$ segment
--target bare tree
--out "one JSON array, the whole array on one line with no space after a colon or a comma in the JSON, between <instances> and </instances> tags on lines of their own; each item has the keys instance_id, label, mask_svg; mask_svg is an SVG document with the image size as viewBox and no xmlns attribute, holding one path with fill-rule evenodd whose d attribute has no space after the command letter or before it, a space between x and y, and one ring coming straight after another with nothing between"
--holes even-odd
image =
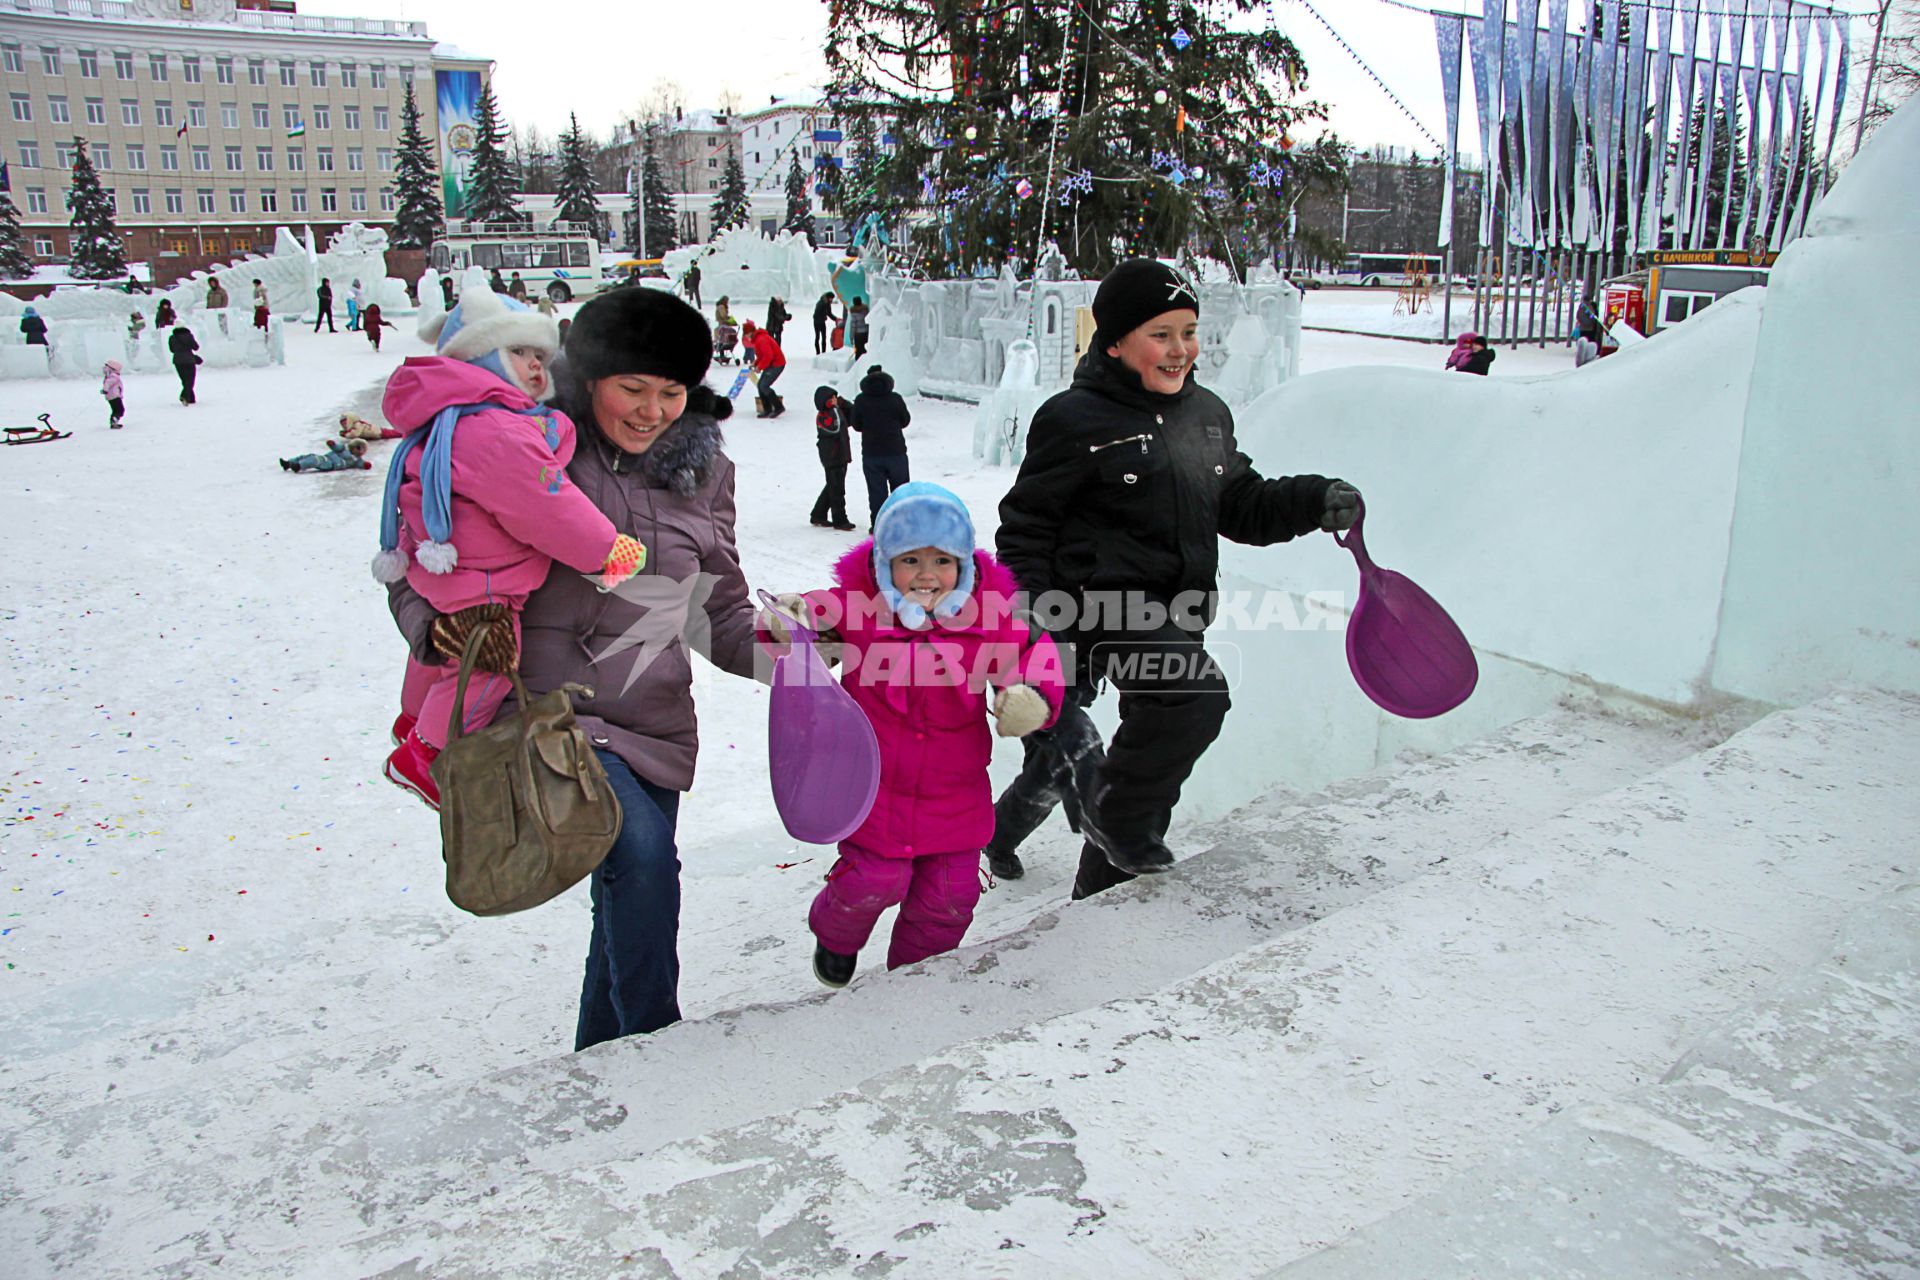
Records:
<instances>
[{"instance_id":1,"label":"bare tree","mask_svg":"<svg viewBox=\"0 0 1920 1280\"><path fill-rule=\"evenodd\" d=\"M1920 0L1878 0L1875 20L1875 36L1869 52L1856 131L1855 150L1866 134L1874 130L1920 89Z\"/></svg>"}]
</instances>

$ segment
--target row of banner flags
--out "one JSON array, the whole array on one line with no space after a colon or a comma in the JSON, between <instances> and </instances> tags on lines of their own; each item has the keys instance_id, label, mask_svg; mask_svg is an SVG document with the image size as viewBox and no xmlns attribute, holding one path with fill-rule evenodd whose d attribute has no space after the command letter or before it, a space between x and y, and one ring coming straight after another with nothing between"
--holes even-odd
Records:
<instances>
[{"instance_id":1,"label":"row of banner flags","mask_svg":"<svg viewBox=\"0 0 1920 1280\"><path fill-rule=\"evenodd\" d=\"M1826 174L1847 89L1849 14L1796 0L1579 0L1597 11L1579 29L1570 25L1570 0L1481 0L1481 15L1434 13L1446 115L1448 182L1438 236L1442 248L1452 241L1454 160L1459 148L1463 48L1472 70L1479 146L1489 179L1481 184L1477 243L1494 246L1502 229L1510 246L1537 249L1601 249L1615 246L1623 230L1628 251L1748 247L1763 239L1775 251L1800 234L1815 183L1799 173L1804 135L1826 125L1812 140ZM1746 165L1744 198L1709 215L1709 189L1732 190L1735 165ZM1689 147L1690 121L1705 114L1699 147ZM1726 153L1718 173L1710 172L1718 135ZM1729 144L1738 134L1744 106L1745 150Z\"/></svg>"}]
</instances>

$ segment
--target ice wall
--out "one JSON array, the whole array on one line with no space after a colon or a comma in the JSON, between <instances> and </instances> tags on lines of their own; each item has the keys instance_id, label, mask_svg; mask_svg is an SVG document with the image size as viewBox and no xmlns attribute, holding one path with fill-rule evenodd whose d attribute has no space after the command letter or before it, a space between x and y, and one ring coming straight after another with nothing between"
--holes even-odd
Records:
<instances>
[{"instance_id":1,"label":"ice wall","mask_svg":"<svg viewBox=\"0 0 1920 1280\"><path fill-rule=\"evenodd\" d=\"M1920 429L1920 361L1915 352L1914 300L1920 297L1920 100L1915 100L1882 126L1814 212L1805 235L1785 251L1771 275L1768 311L1758 341L1714 682L1727 690L1775 702L1798 701L1836 680L1920 691Z\"/></svg>"}]
</instances>

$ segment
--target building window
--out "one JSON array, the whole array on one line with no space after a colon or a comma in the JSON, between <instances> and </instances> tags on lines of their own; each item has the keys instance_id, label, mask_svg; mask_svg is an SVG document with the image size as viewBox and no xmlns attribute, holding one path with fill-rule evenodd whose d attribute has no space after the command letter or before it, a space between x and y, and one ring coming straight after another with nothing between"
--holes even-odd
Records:
<instances>
[{"instance_id":1,"label":"building window","mask_svg":"<svg viewBox=\"0 0 1920 1280\"><path fill-rule=\"evenodd\" d=\"M156 126L170 127L174 124L173 107L170 101L163 100L154 102Z\"/></svg>"},{"instance_id":2,"label":"building window","mask_svg":"<svg viewBox=\"0 0 1920 1280\"><path fill-rule=\"evenodd\" d=\"M192 242L186 237L175 237L168 241L168 252L177 255L186 255L192 251Z\"/></svg>"},{"instance_id":3,"label":"building window","mask_svg":"<svg viewBox=\"0 0 1920 1280\"><path fill-rule=\"evenodd\" d=\"M270 109L267 103L255 103L252 108L252 118L254 127L263 129L270 128Z\"/></svg>"},{"instance_id":4,"label":"building window","mask_svg":"<svg viewBox=\"0 0 1920 1280\"><path fill-rule=\"evenodd\" d=\"M229 190L229 209L231 213L243 213L247 212L246 196L244 190Z\"/></svg>"},{"instance_id":5,"label":"building window","mask_svg":"<svg viewBox=\"0 0 1920 1280\"><path fill-rule=\"evenodd\" d=\"M60 51L57 47L46 47L42 46L41 50L44 73L50 76L58 76L62 74L61 56Z\"/></svg>"},{"instance_id":6,"label":"building window","mask_svg":"<svg viewBox=\"0 0 1920 1280\"><path fill-rule=\"evenodd\" d=\"M375 106L372 111L373 127L376 131L384 132L390 130L390 113L389 108L382 106Z\"/></svg>"},{"instance_id":7,"label":"building window","mask_svg":"<svg viewBox=\"0 0 1920 1280\"><path fill-rule=\"evenodd\" d=\"M332 147L317 147L316 152L316 169L320 172L334 172L334 156Z\"/></svg>"},{"instance_id":8,"label":"building window","mask_svg":"<svg viewBox=\"0 0 1920 1280\"><path fill-rule=\"evenodd\" d=\"M54 241L50 238L37 238L33 240L34 255L44 258L51 258L54 253Z\"/></svg>"},{"instance_id":9,"label":"building window","mask_svg":"<svg viewBox=\"0 0 1920 1280\"><path fill-rule=\"evenodd\" d=\"M310 64L310 84L315 87L326 87L327 81L326 64L322 61L315 61Z\"/></svg>"},{"instance_id":10,"label":"building window","mask_svg":"<svg viewBox=\"0 0 1920 1280\"><path fill-rule=\"evenodd\" d=\"M760 162L760 153L756 151L752 153L751 163L758 165Z\"/></svg>"},{"instance_id":11,"label":"building window","mask_svg":"<svg viewBox=\"0 0 1920 1280\"><path fill-rule=\"evenodd\" d=\"M165 54L154 53L149 55L150 77L156 82L165 82L168 78L168 62Z\"/></svg>"},{"instance_id":12,"label":"building window","mask_svg":"<svg viewBox=\"0 0 1920 1280\"><path fill-rule=\"evenodd\" d=\"M83 78L99 78L99 66L97 52L90 50L77 50L77 56L81 74ZM8 70L17 70L18 68L9 66Z\"/></svg>"},{"instance_id":13,"label":"building window","mask_svg":"<svg viewBox=\"0 0 1920 1280\"><path fill-rule=\"evenodd\" d=\"M196 192L197 211L202 214L213 214L215 210L214 192L210 190L203 189Z\"/></svg>"},{"instance_id":14,"label":"building window","mask_svg":"<svg viewBox=\"0 0 1920 1280\"><path fill-rule=\"evenodd\" d=\"M182 214L184 210L183 192L177 189L169 189L164 192L164 209L167 214Z\"/></svg>"},{"instance_id":15,"label":"building window","mask_svg":"<svg viewBox=\"0 0 1920 1280\"><path fill-rule=\"evenodd\" d=\"M237 104L231 103L223 103L220 107L221 126L225 129L233 129L238 128L238 111Z\"/></svg>"},{"instance_id":16,"label":"building window","mask_svg":"<svg viewBox=\"0 0 1920 1280\"><path fill-rule=\"evenodd\" d=\"M396 194L392 188L382 188L379 193L380 208L382 212L391 213L396 211Z\"/></svg>"},{"instance_id":17,"label":"building window","mask_svg":"<svg viewBox=\"0 0 1920 1280\"><path fill-rule=\"evenodd\" d=\"M206 117L205 104L201 102L189 102L187 108L188 115L187 122L189 127L199 129L206 128Z\"/></svg>"},{"instance_id":18,"label":"building window","mask_svg":"<svg viewBox=\"0 0 1920 1280\"><path fill-rule=\"evenodd\" d=\"M67 98L63 96L49 96L49 119L54 123L70 123L70 112Z\"/></svg>"},{"instance_id":19,"label":"building window","mask_svg":"<svg viewBox=\"0 0 1920 1280\"><path fill-rule=\"evenodd\" d=\"M161 144L159 148L160 158L160 167L162 171L178 171L179 167L178 146L173 144Z\"/></svg>"},{"instance_id":20,"label":"building window","mask_svg":"<svg viewBox=\"0 0 1920 1280\"><path fill-rule=\"evenodd\" d=\"M131 193L131 212L135 214L151 214L150 191L143 189L134 189Z\"/></svg>"},{"instance_id":21,"label":"building window","mask_svg":"<svg viewBox=\"0 0 1920 1280\"><path fill-rule=\"evenodd\" d=\"M90 97L85 100L85 110L86 120L89 125L106 125L106 114L103 99Z\"/></svg>"},{"instance_id":22,"label":"building window","mask_svg":"<svg viewBox=\"0 0 1920 1280\"><path fill-rule=\"evenodd\" d=\"M147 168L144 144L129 144L126 148L126 166L129 171L144 172Z\"/></svg>"},{"instance_id":23,"label":"building window","mask_svg":"<svg viewBox=\"0 0 1920 1280\"><path fill-rule=\"evenodd\" d=\"M73 146L69 143L55 143L55 150L56 167L62 169L71 169L73 165L75 152Z\"/></svg>"},{"instance_id":24,"label":"building window","mask_svg":"<svg viewBox=\"0 0 1920 1280\"><path fill-rule=\"evenodd\" d=\"M137 100L121 100L122 124L130 126L137 126L141 123L140 106Z\"/></svg>"},{"instance_id":25,"label":"building window","mask_svg":"<svg viewBox=\"0 0 1920 1280\"><path fill-rule=\"evenodd\" d=\"M707 164L710 169L719 169L719 160L715 157L708 157Z\"/></svg>"},{"instance_id":26,"label":"building window","mask_svg":"<svg viewBox=\"0 0 1920 1280\"><path fill-rule=\"evenodd\" d=\"M182 56L183 80L190 83L202 83L201 63L198 56Z\"/></svg>"},{"instance_id":27,"label":"building window","mask_svg":"<svg viewBox=\"0 0 1920 1280\"><path fill-rule=\"evenodd\" d=\"M330 128L330 107L324 104L316 104L313 109L313 122L315 127L321 129Z\"/></svg>"},{"instance_id":28,"label":"building window","mask_svg":"<svg viewBox=\"0 0 1920 1280\"><path fill-rule=\"evenodd\" d=\"M271 146L257 146L256 151L256 168L262 172L271 172L274 167L274 153Z\"/></svg>"},{"instance_id":29,"label":"building window","mask_svg":"<svg viewBox=\"0 0 1920 1280\"><path fill-rule=\"evenodd\" d=\"M320 212L327 213L337 212L337 189L323 188L320 193Z\"/></svg>"},{"instance_id":30,"label":"building window","mask_svg":"<svg viewBox=\"0 0 1920 1280\"><path fill-rule=\"evenodd\" d=\"M222 240L215 236L204 236L202 244L203 252L209 255L219 255L222 250Z\"/></svg>"},{"instance_id":31,"label":"building window","mask_svg":"<svg viewBox=\"0 0 1920 1280\"><path fill-rule=\"evenodd\" d=\"M414 78L415 70L413 64L402 63L399 68L400 77L403 82L411 82Z\"/></svg>"},{"instance_id":32,"label":"building window","mask_svg":"<svg viewBox=\"0 0 1920 1280\"><path fill-rule=\"evenodd\" d=\"M809 144L802 147L802 160L812 160L812 148Z\"/></svg>"},{"instance_id":33,"label":"building window","mask_svg":"<svg viewBox=\"0 0 1920 1280\"><path fill-rule=\"evenodd\" d=\"M31 140L22 140L18 144L19 148L20 162L23 168L39 168L39 153L37 141Z\"/></svg>"},{"instance_id":34,"label":"building window","mask_svg":"<svg viewBox=\"0 0 1920 1280\"><path fill-rule=\"evenodd\" d=\"M234 255L251 253L252 238L248 235L236 235L231 238L231 250Z\"/></svg>"},{"instance_id":35,"label":"building window","mask_svg":"<svg viewBox=\"0 0 1920 1280\"><path fill-rule=\"evenodd\" d=\"M261 213L277 213L277 192L271 189L263 189L259 194Z\"/></svg>"},{"instance_id":36,"label":"building window","mask_svg":"<svg viewBox=\"0 0 1920 1280\"><path fill-rule=\"evenodd\" d=\"M117 52L113 55L116 77L125 80L133 80L135 76L134 65L134 58L132 52Z\"/></svg>"},{"instance_id":37,"label":"building window","mask_svg":"<svg viewBox=\"0 0 1920 1280\"><path fill-rule=\"evenodd\" d=\"M344 87L357 87L357 74L355 64L348 62L343 62L340 67L341 82Z\"/></svg>"},{"instance_id":38,"label":"building window","mask_svg":"<svg viewBox=\"0 0 1920 1280\"><path fill-rule=\"evenodd\" d=\"M281 85L290 87L296 84L296 69L294 60L287 59L279 62L279 77Z\"/></svg>"},{"instance_id":39,"label":"building window","mask_svg":"<svg viewBox=\"0 0 1920 1280\"><path fill-rule=\"evenodd\" d=\"M231 84L235 83L233 61L232 57L216 57L216 82L222 84Z\"/></svg>"},{"instance_id":40,"label":"building window","mask_svg":"<svg viewBox=\"0 0 1920 1280\"><path fill-rule=\"evenodd\" d=\"M287 162L287 167L290 172L300 172L304 170L304 152L303 148L289 147L286 154Z\"/></svg>"},{"instance_id":41,"label":"building window","mask_svg":"<svg viewBox=\"0 0 1920 1280\"><path fill-rule=\"evenodd\" d=\"M267 83L264 58L249 58L248 63L248 83L252 85L263 85Z\"/></svg>"},{"instance_id":42,"label":"building window","mask_svg":"<svg viewBox=\"0 0 1920 1280\"><path fill-rule=\"evenodd\" d=\"M356 105L345 105L342 109L343 122L342 127L347 130L358 131L360 127L360 108Z\"/></svg>"},{"instance_id":43,"label":"building window","mask_svg":"<svg viewBox=\"0 0 1920 1280\"><path fill-rule=\"evenodd\" d=\"M48 202L46 192L43 188L30 187L26 189L27 212L31 214L46 214L48 210Z\"/></svg>"},{"instance_id":44,"label":"building window","mask_svg":"<svg viewBox=\"0 0 1920 1280\"><path fill-rule=\"evenodd\" d=\"M376 162L378 170L382 172L391 172L394 165L394 149L382 147L376 149Z\"/></svg>"},{"instance_id":45,"label":"building window","mask_svg":"<svg viewBox=\"0 0 1920 1280\"><path fill-rule=\"evenodd\" d=\"M304 213L308 211L307 193L305 189L296 189L290 192L290 211L296 213Z\"/></svg>"},{"instance_id":46,"label":"building window","mask_svg":"<svg viewBox=\"0 0 1920 1280\"><path fill-rule=\"evenodd\" d=\"M192 170L198 172L212 172L209 146L192 146L191 151Z\"/></svg>"},{"instance_id":47,"label":"building window","mask_svg":"<svg viewBox=\"0 0 1920 1280\"><path fill-rule=\"evenodd\" d=\"M368 70L370 88L378 90L386 89L386 67L382 64L370 64Z\"/></svg>"},{"instance_id":48,"label":"building window","mask_svg":"<svg viewBox=\"0 0 1920 1280\"><path fill-rule=\"evenodd\" d=\"M112 169L112 159L110 147L105 144L96 144L91 151L91 156L97 169L101 171L107 171Z\"/></svg>"},{"instance_id":49,"label":"building window","mask_svg":"<svg viewBox=\"0 0 1920 1280\"><path fill-rule=\"evenodd\" d=\"M225 146L224 153L226 170L230 172L238 172L242 170L242 147L237 146Z\"/></svg>"},{"instance_id":50,"label":"building window","mask_svg":"<svg viewBox=\"0 0 1920 1280\"><path fill-rule=\"evenodd\" d=\"M0 59L3 63L5 72L18 73L23 73L23 62L21 48L17 45L10 45L0 46Z\"/></svg>"},{"instance_id":51,"label":"building window","mask_svg":"<svg viewBox=\"0 0 1920 1280\"><path fill-rule=\"evenodd\" d=\"M285 104L283 108L283 126L288 129L298 126L300 118L298 104Z\"/></svg>"},{"instance_id":52,"label":"building window","mask_svg":"<svg viewBox=\"0 0 1920 1280\"><path fill-rule=\"evenodd\" d=\"M367 207L366 193L364 189L353 189L350 193L350 211L356 213L367 213Z\"/></svg>"},{"instance_id":53,"label":"building window","mask_svg":"<svg viewBox=\"0 0 1920 1280\"><path fill-rule=\"evenodd\" d=\"M29 95L16 93L10 95L13 121L31 122L32 116Z\"/></svg>"},{"instance_id":54,"label":"building window","mask_svg":"<svg viewBox=\"0 0 1920 1280\"><path fill-rule=\"evenodd\" d=\"M364 171L364 148L350 147L346 149L347 171L352 172L359 172Z\"/></svg>"}]
</instances>

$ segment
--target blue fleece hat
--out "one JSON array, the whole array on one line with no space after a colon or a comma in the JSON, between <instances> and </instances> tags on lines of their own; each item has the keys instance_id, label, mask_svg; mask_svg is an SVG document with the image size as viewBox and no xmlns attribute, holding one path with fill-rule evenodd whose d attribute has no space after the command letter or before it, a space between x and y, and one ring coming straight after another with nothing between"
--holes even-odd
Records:
<instances>
[{"instance_id":1,"label":"blue fleece hat","mask_svg":"<svg viewBox=\"0 0 1920 1280\"><path fill-rule=\"evenodd\" d=\"M923 547L933 547L955 556L960 562L955 588L936 604L933 614L944 619L955 616L967 605L975 586L975 535L971 518L962 501L947 488L928 482L911 482L893 491L874 518L873 567L881 594L903 625L916 630L929 624L927 612L919 603L907 600L893 585L890 562L895 556Z\"/></svg>"}]
</instances>

